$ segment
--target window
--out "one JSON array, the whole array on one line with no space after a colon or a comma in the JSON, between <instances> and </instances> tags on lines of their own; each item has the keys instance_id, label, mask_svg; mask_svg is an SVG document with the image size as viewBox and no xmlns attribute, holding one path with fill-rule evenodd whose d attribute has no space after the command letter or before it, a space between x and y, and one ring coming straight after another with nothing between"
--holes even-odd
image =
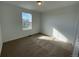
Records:
<instances>
[{"instance_id":1,"label":"window","mask_svg":"<svg viewBox=\"0 0 79 59\"><path fill-rule=\"evenodd\" d=\"M32 29L32 14L24 12L22 12L22 25L23 29L22 27L23 30L28 30Z\"/></svg>"}]
</instances>

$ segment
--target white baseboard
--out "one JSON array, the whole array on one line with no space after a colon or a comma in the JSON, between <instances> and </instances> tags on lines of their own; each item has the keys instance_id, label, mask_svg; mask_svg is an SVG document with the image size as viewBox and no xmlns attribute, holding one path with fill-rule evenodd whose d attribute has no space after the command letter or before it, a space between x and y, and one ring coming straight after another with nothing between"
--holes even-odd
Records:
<instances>
[{"instance_id":1,"label":"white baseboard","mask_svg":"<svg viewBox=\"0 0 79 59\"><path fill-rule=\"evenodd\" d=\"M34 33L32 33L28 35L18 36L12 38L3 42L3 43L7 42L18 39L20 38L29 36L35 34L40 33L38 32Z\"/></svg>"}]
</instances>

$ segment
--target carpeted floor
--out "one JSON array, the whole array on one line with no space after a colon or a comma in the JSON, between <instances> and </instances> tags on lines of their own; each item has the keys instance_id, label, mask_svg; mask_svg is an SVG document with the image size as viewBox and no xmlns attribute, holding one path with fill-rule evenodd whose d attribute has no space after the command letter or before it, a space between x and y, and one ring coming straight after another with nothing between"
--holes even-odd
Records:
<instances>
[{"instance_id":1,"label":"carpeted floor","mask_svg":"<svg viewBox=\"0 0 79 59\"><path fill-rule=\"evenodd\" d=\"M4 43L3 46L1 56L4 57L70 57L72 54L72 45L68 43L56 41L55 42L54 38L52 38L42 34L36 34L26 37L11 41Z\"/></svg>"}]
</instances>

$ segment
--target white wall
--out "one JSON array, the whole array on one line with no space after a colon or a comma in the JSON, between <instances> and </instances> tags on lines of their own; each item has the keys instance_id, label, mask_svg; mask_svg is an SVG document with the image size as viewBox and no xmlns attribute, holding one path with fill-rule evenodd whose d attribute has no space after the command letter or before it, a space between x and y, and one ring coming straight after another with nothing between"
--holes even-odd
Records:
<instances>
[{"instance_id":1,"label":"white wall","mask_svg":"<svg viewBox=\"0 0 79 59\"><path fill-rule=\"evenodd\" d=\"M76 57L77 57L79 52L79 3L77 6L77 19L76 17L77 21L76 24L77 22L76 31L76 35L75 39L77 40L74 41L74 45L73 56Z\"/></svg>"},{"instance_id":2,"label":"white wall","mask_svg":"<svg viewBox=\"0 0 79 59\"><path fill-rule=\"evenodd\" d=\"M40 29L40 13L33 11L25 9L15 6L4 3L2 5L2 11L3 9L2 14L3 17L2 22L2 36L3 40L1 41L5 42L8 41L19 38L23 37L37 33L39 33ZM28 30L24 31L22 29L21 16L21 12L23 12L23 11L31 13L33 18L32 17L33 24L32 22L33 26L32 24L32 30Z\"/></svg>"},{"instance_id":3,"label":"white wall","mask_svg":"<svg viewBox=\"0 0 79 59\"><path fill-rule=\"evenodd\" d=\"M2 44L2 40L1 29L1 23L0 26L0 53L1 55Z\"/></svg>"},{"instance_id":4,"label":"white wall","mask_svg":"<svg viewBox=\"0 0 79 59\"><path fill-rule=\"evenodd\" d=\"M53 36L53 28L54 28L59 32L66 38L67 38L67 40L68 42L73 44L75 37L76 23L76 15L77 11L76 13L77 9L76 5L72 5L74 6L71 6L60 8L53 10L52 10L42 13L42 19L41 20L42 24L41 22L42 27L41 28L41 32L50 36ZM60 34L60 36L61 36L61 35Z\"/></svg>"},{"instance_id":5,"label":"white wall","mask_svg":"<svg viewBox=\"0 0 79 59\"><path fill-rule=\"evenodd\" d=\"M1 13L2 15L1 9L2 11L1 6L1 2L0 4L0 53L1 55L2 43L2 37L1 26L1 20L2 18Z\"/></svg>"}]
</instances>

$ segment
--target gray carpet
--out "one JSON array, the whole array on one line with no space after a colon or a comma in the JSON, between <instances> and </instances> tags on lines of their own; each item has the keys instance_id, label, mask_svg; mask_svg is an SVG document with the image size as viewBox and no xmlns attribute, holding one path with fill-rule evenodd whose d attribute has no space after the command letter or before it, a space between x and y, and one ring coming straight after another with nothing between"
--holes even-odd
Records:
<instances>
[{"instance_id":1,"label":"gray carpet","mask_svg":"<svg viewBox=\"0 0 79 59\"><path fill-rule=\"evenodd\" d=\"M72 54L72 45L68 43L56 41L55 42L55 38L52 38L48 36L41 34L37 34L33 35L26 37L18 39L4 43L3 46L1 56L4 57L70 57Z\"/></svg>"}]
</instances>

